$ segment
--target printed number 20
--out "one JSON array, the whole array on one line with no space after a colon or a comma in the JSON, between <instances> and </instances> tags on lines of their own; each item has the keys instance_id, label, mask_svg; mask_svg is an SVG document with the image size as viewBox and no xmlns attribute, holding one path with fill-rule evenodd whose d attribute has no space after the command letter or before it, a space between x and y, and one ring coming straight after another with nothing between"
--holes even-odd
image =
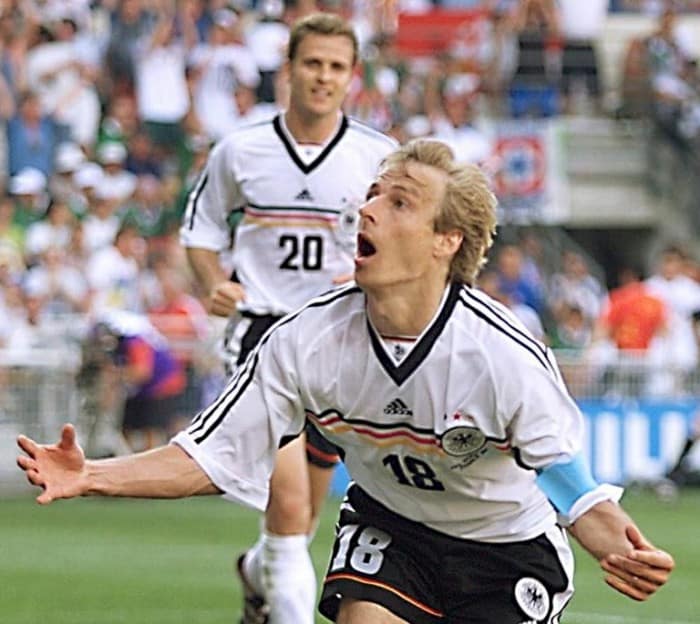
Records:
<instances>
[{"instance_id":1,"label":"printed number 20","mask_svg":"<svg viewBox=\"0 0 700 624\"><path fill-rule=\"evenodd\" d=\"M297 271L301 268L311 271L317 270L321 270L322 266L323 250L323 240L321 236L316 236L312 235L301 238L295 235L286 234L281 236L279 240L278 246L286 251L287 255L279 266L280 269Z\"/></svg>"}]
</instances>

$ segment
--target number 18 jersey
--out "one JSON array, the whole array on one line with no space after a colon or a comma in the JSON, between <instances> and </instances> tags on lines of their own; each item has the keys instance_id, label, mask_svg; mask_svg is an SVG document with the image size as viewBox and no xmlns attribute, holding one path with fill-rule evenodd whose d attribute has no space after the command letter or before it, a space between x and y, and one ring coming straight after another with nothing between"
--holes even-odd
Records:
<instances>
[{"instance_id":1,"label":"number 18 jersey","mask_svg":"<svg viewBox=\"0 0 700 624\"><path fill-rule=\"evenodd\" d=\"M309 147L310 155L304 153L306 147L295 144L280 114L272 119L235 130L214 148L205 169L190 196L180 233L183 245L221 252L233 247L233 264L237 278L246 290L246 300L241 305L241 310L259 314L284 315L333 286L333 278L352 273L358 210L383 158L397 147L394 140L354 120L341 116L336 132L322 148ZM227 219L237 211L241 217L232 234Z\"/></svg>"},{"instance_id":2,"label":"number 18 jersey","mask_svg":"<svg viewBox=\"0 0 700 624\"><path fill-rule=\"evenodd\" d=\"M554 509L536 483L537 470L572 458L582 451L583 418L566 390L551 352L532 337L512 313L476 289L451 284L435 317L400 362L396 362L367 317L364 292L350 285L312 300L296 314L285 317L272 328L238 370L219 399L197 416L190 427L175 439L230 499L264 508L267 498L267 482L280 439L299 432L307 419L340 450L351 477L369 496L397 514L454 537L493 542L510 542L531 539L555 526Z\"/></svg>"}]
</instances>

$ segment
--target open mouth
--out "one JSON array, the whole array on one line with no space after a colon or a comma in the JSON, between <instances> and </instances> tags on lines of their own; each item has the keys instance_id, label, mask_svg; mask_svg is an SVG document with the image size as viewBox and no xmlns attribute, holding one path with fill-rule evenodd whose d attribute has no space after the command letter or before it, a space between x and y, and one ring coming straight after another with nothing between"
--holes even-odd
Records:
<instances>
[{"instance_id":1,"label":"open mouth","mask_svg":"<svg viewBox=\"0 0 700 624\"><path fill-rule=\"evenodd\" d=\"M367 257L371 256L376 253L376 249L372 243L362 234L358 234L357 243L357 249L358 257Z\"/></svg>"}]
</instances>

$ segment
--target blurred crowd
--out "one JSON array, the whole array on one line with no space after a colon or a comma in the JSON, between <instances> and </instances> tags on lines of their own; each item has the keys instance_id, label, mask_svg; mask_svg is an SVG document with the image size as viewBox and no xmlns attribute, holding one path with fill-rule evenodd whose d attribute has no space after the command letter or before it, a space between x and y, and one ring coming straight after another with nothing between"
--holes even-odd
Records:
<instances>
[{"instance_id":1,"label":"blurred crowd","mask_svg":"<svg viewBox=\"0 0 700 624\"><path fill-rule=\"evenodd\" d=\"M604 109L594 46L609 8L607 0L399 0L393 3L355 0L4 0L0 5L0 201L0 349L47 347L61 339L55 323L77 314L97 318L109 311L151 315L155 327L176 343L201 339L206 329L205 301L189 274L177 233L189 192L213 144L236 126L268 117L285 106L284 55L289 26L297 17L318 9L341 12L353 22L361 42L361 62L347 101L347 113L401 140L430 135L449 142L461 160L476 163L494 173L492 139L482 122L491 117L541 117ZM514 242L501 241L479 285L514 310L531 330L554 347L582 353L602 341L620 349L643 351L670 340L674 348L653 347L656 354L679 354L677 363L685 372L698 365L698 352L691 334L693 313L700 309L698 265L684 249L664 251L650 280L620 278L621 290L606 291L614 277L596 274L585 255L571 247L553 262L543 262L542 241L531 231L523 231ZM675 13L663 3L657 32L640 42L645 71L658 115L689 109L678 128L699 127L695 65L685 57L674 25ZM405 54L397 29L401 15L418 15L435 7L477 11L472 27L455 31L439 53L428 57ZM621 308L639 312L634 295L660 301L654 313L626 317ZM613 8L654 10L653 3L615 2ZM627 77L634 75L631 49ZM187 369L187 355L178 354Z\"/></svg>"}]
</instances>

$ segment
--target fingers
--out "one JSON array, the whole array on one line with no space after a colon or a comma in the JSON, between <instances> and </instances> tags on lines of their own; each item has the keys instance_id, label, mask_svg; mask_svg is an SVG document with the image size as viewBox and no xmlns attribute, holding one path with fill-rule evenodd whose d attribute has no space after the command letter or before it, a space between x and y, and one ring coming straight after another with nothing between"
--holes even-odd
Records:
<instances>
[{"instance_id":1,"label":"fingers","mask_svg":"<svg viewBox=\"0 0 700 624\"><path fill-rule=\"evenodd\" d=\"M70 424L65 424L62 429L61 434L61 439L58 445L61 449L65 450L69 450L75 446L76 435L75 428Z\"/></svg>"},{"instance_id":2,"label":"fingers","mask_svg":"<svg viewBox=\"0 0 700 624\"><path fill-rule=\"evenodd\" d=\"M37 443L23 435L19 435L17 439L17 443L20 448L31 457L35 459L39 446Z\"/></svg>"},{"instance_id":3,"label":"fingers","mask_svg":"<svg viewBox=\"0 0 700 624\"><path fill-rule=\"evenodd\" d=\"M607 575L605 578L605 582L611 587L617 591L637 601L644 601L652 594L641 591L628 583L612 575Z\"/></svg>"},{"instance_id":4,"label":"fingers","mask_svg":"<svg viewBox=\"0 0 700 624\"><path fill-rule=\"evenodd\" d=\"M627 537L635 548L639 550L653 550L652 544L646 540L640 531L635 525L632 524L625 528Z\"/></svg>"},{"instance_id":5,"label":"fingers","mask_svg":"<svg viewBox=\"0 0 700 624\"><path fill-rule=\"evenodd\" d=\"M37 468L36 461L32 458L25 455L20 455L22 456L18 456L16 461L18 466L25 471L32 470Z\"/></svg>"},{"instance_id":6,"label":"fingers","mask_svg":"<svg viewBox=\"0 0 700 624\"><path fill-rule=\"evenodd\" d=\"M618 591L635 600L645 600L666 583L674 564L673 558L667 553L655 550L649 551L634 551L629 557L617 555L612 555L601 560L600 565L608 574L605 578L606 583Z\"/></svg>"},{"instance_id":7,"label":"fingers","mask_svg":"<svg viewBox=\"0 0 700 624\"><path fill-rule=\"evenodd\" d=\"M54 500L53 496L51 496L46 490L36 498L36 502L42 505L46 505L50 503Z\"/></svg>"},{"instance_id":8,"label":"fingers","mask_svg":"<svg viewBox=\"0 0 700 624\"><path fill-rule=\"evenodd\" d=\"M660 569L670 572L675 568L675 562L672 556L663 550L652 549L650 550L645 550L633 551L629 556L629 558L648 567Z\"/></svg>"}]
</instances>

